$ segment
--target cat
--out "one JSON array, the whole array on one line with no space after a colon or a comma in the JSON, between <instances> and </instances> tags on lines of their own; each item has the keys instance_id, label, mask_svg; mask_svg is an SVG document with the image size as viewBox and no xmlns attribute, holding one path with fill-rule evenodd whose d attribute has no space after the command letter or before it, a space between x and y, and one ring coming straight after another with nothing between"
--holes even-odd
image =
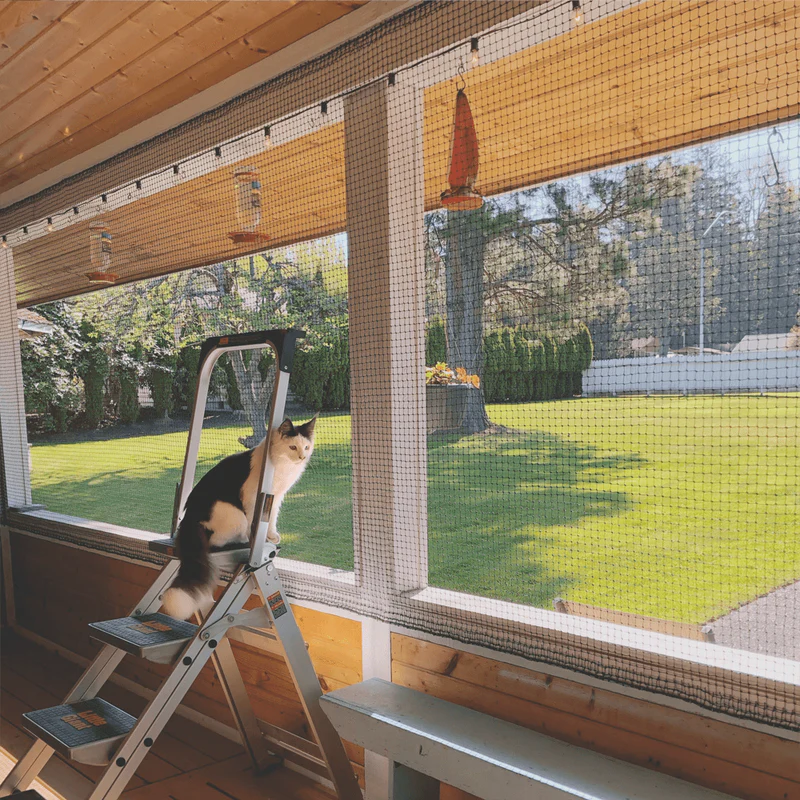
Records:
<instances>
[{"instance_id":1,"label":"cat","mask_svg":"<svg viewBox=\"0 0 800 800\"><path fill-rule=\"evenodd\" d=\"M225 458L203 476L190 493L175 537L180 564L178 575L163 597L163 612L177 619L187 619L212 599L217 576L209 557L209 549L248 543L266 438L254 448ZM267 536L269 541L276 544L281 540L275 524L285 495L303 474L314 448L315 417L296 427L288 417L270 435L269 458L274 467L272 512L270 516Z\"/></svg>"}]
</instances>

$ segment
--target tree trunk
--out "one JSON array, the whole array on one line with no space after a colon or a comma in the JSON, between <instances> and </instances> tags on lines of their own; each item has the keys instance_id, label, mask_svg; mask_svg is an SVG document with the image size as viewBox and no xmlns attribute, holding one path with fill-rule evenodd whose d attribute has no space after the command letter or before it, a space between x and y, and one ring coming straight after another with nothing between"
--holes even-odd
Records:
<instances>
[{"instance_id":1,"label":"tree trunk","mask_svg":"<svg viewBox=\"0 0 800 800\"><path fill-rule=\"evenodd\" d=\"M462 367L470 374L477 374L483 384L483 276L485 241L480 210L470 211L448 212L448 242L446 264L447 332L446 342L447 362L451 369ZM485 408L484 394L483 388L469 391L461 430L466 433L476 433L487 429L490 424Z\"/></svg>"},{"instance_id":2,"label":"tree trunk","mask_svg":"<svg viewBox=\"0 0 800 800\"><path fill-rule=\"evenodd\" d=\"M267 416L269 402L275 376L275 365L271 363L265 379L261 376L259 365L259 358L255 353L251 354L250 363L246 365L243 353L239 351L232 351L229 356L239 390L243 408L248 423L252 426L253 434L249 437L240 437L239 441L248 448L252 448L263 440L267 433Z\"/></svg>"}]
</instances>

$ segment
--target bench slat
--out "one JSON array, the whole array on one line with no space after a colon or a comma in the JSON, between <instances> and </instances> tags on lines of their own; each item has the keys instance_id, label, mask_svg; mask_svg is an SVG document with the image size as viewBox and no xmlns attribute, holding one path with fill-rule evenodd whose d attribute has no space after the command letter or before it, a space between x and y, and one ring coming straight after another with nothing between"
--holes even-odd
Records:
<instances>
[{"instance_id":1,"label":"bench slat","mask_svg":"<svg viewBox=\"0 0 800 800\"><path fill-rule=\"evenodd\" d=\"M427 775L488 800L566 800L573 798L597 800L721 800L729 796L567 743L467 708L379 679L370 680L331 692L320 699L322 707L342 737Z\"/></svg>"}]
</instances>

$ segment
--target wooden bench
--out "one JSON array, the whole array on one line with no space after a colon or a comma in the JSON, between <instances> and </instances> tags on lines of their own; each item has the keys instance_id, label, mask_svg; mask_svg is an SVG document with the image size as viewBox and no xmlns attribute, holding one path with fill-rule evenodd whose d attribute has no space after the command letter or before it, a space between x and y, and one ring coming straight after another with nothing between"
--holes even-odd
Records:
<instances>
[{"instance_id":1,"label":"wooden bench","mask_svg":"<svg viewBox=\"0 0 800 800\"><path fill-rule=\"evenodd\" d=\"M377 678L325 694L320 703L341 737L389 758L393 764L392 800L438 800L440 780L486 800L566 800L573 797L594 800L723 800L727 795L581 748L461 706Z\"/></svg>"},{"instance_id":2,"label":"wooden bench","mask_svg":"<svg viewBox=\"0 0 800 800\"><path fill-rule=\"evenodd\" d=\"M650 631L699 641L714 642L714 636L713 629L710 624L700 625L667 620L608 609L566 600L559 597L553 600L553 607L556 612L638 628L642 630Z\"/></svg>"}]
</instances>

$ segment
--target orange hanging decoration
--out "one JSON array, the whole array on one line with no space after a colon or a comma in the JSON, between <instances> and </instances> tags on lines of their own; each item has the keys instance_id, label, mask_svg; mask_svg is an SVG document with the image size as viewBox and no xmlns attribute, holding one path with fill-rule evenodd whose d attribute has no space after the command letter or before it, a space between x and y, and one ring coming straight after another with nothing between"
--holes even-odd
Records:
<instances>
[{"instance_id":1,"label":"orange hanging decoration","mask_svg":"<svg viewBox=\"0 0 800 800\"><path fill-rule=\"evenodd\" d=\"M441 194L441 202L450 211L474 210L483 206L483 197L475 191L474 186L479 171L479 153L477 137L469 103L463 88L459 88L457 95L453 131L451 156L448 180L451 188Z\"/></svg>"}]
</instances>

